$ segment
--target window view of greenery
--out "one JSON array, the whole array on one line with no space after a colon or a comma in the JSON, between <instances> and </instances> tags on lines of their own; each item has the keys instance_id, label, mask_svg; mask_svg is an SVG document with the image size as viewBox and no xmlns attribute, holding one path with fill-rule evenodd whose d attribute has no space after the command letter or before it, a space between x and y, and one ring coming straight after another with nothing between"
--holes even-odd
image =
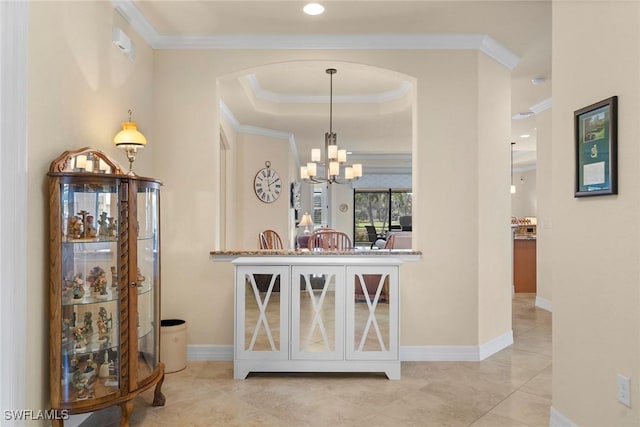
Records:
<instances>
[{"instance_id":1,"label":"window view of greenery","mask_svg":"<svg viewBox=\"0 0 640 427\"><path fill-rule=\"evenodd\" d=\"M411 216L412 206L412 193L408 190L398 190L391 189L387 190L355 190L354 195L354 242L356 246L369 246L374 242L378 236L382 236L389 230L401 230L400 221L400 216Z\"/></svg>"}]
</instances>

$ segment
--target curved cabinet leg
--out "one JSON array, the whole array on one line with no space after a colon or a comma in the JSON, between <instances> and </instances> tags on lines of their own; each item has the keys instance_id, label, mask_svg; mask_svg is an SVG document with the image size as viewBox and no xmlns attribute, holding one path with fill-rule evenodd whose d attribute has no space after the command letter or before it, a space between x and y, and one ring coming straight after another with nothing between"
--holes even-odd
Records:
<instances>
[{"instance_id":1,"label":"curved cabinet leg","mask_svg":"<svg viewBox=\"0 0 640 427\"><path fill-rule=\"evenodd\" d=\"M121 421L120 426L123 427L129 427L130 423L130 417L133 410L133 405L134 407L133 401L130 400L125 402L120 405L121 409Z\"/></svg>"},{"instance_id":2,"label":"curved cabinet leg","mask_svg":"<svg viewBox=\"0 0 640 427\"><path fill-rule=\"evenodd\" d=\"M153 406L164 406L165 404L165 397L161 391L161 389L165 376L164 371L162 375L162 376L156 385L154 392Z\"/></svg>"}]
</instances>

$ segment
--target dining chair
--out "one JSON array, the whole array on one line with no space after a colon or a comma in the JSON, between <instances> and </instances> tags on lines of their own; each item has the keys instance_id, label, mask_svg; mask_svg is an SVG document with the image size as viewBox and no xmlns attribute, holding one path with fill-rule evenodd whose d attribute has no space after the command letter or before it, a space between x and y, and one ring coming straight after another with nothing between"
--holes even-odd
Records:
<instances>
[{"instance_id":1,"label":"dining chair","mask_svg":"<svg viewBox=\"0 0 640 427\"><path fill-rule=\"evenodd\" d=\"M331 232L338 231L331 228L326 227L324 228L319 228L311 232L307 240L307 249L317 248L321 248L322 244L320 234Z\"/></svg>"},{"instance_id":2,"label":"dining chair","mask_svg":"<svg viewBox=\"0 0 640 427\"><path fill-rule=\"evenodd\" d=\"M395 240L395 235L393 234L389 234L387 237L387 239L384 246L384 249L392 249L394 248Z\"/></svg>"},{"instance_id":3,"label":"dining chair","mask_svg":"<svg viewBox=\"0 0 640 427\"><path fill-rule=\"evenodd\" d=\"M284 249L282 241L278 233L273 230L267 229L259 234L259 239L260 249L271 249L273 250Z\"/></svg>"},{"instance_id":4,"label":"dining chair","mask_svg":"<svg viewBox=\"0 0 640 427\"><path fill-rule=\"evenodd\" d=\"M311 235L309 239L308 246L309 250L348 250L353 249L351 238L346 233L334 230L316 230Z\"/></svg>"}]
</instances>

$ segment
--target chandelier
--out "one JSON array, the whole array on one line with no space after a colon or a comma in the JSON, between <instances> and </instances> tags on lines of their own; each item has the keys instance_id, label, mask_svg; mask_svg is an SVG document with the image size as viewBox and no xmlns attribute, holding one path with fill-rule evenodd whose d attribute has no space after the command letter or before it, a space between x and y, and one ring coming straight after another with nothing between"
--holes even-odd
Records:
<instances>
[{"instance_id":1,"label":"chandelier","mask_svg":"<svg viewBox=\"0 0 640 427\"><path fill-rule=\"evenodd\" d=\"M362 175L362 164L346 165L347 159L347 151L343 149L338 149L336 133L332 131L332 79L337 70L333 68L327 68L326 73L330 75L330 125L329 132L325 133L325 161L321 162L321 151L318 147L311 150L311 161L305 166L301 166L300 171L301 181L309 183L331 183L345 184L359 179ZM324 165L325 173L324 177L318 176L318 164ZM340 165L344 165L344 176L340 178Z\"/></svg>"}]
</instances>

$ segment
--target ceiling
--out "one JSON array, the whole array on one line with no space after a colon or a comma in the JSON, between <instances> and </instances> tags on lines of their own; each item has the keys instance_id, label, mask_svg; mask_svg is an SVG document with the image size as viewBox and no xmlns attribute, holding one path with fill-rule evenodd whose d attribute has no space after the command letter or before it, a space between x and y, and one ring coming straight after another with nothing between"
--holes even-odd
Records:
<instances>
[{"instance_id":1,"label":"ceiling","mask_svg":"<svg viewBox=\"0 0 640 427\"><path fill-rule=\"evenodd\" d=\"M487 36L506 52L507 63L512 70L512 114L542 111L550 106L551 90L551 1L427 1L363 1L319 0L325 7L325 14L307 17L302 11L305 1L165 1L111 0L114 4L154 48L189 48L205 46L247 48L319 47L347 43L370 49L372 44L397 48L402 45L458 42L460 37L475 40ZM357 160L381 173L410 167L412 82L409 77L386 70L350 63L300 61L257 68L220 79L221 96L226 106L224 110L240 129L293 136L301 163L309 161L310 147L321 147L329 127L329 76L324 69L332 67L339 71L333 77L333 129L338 135L338 145L353 152L350 160ZM514 166L523 170L535 166L536 131L534 115L512 120L512 140L516 142L514 149ZM532 84L533 78L543 78L542 83Z\"/></svg>"}]
</instances>

